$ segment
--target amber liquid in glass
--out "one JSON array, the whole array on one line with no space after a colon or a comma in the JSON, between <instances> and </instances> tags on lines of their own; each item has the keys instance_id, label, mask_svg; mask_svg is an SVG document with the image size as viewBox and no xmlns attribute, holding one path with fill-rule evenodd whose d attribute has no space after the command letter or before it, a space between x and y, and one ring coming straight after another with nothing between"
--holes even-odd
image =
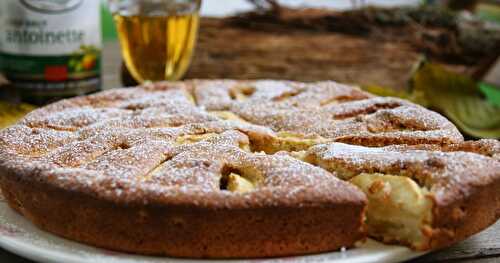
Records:
<instances>
[{"instance_id":1,"label":"amber liquid in glass","mask_svg":"<svg viewBox=\"0 0 500 263\"><path fill-rule=\"evenodd\" d=\"M183 76L189 66L195 44L197 34L199 19L198 13L185 14L164 16L156 16L138 15L124 16L117 14L113 16L116 24L125 63L132 76L140 83L149 80L153 81L166 80L178 80Z\"/></svg>"}]
</instances>

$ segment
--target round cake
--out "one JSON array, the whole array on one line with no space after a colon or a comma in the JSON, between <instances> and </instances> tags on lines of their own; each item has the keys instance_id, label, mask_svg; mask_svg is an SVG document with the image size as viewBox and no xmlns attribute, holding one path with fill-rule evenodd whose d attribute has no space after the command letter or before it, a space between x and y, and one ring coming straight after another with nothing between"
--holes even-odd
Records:
<instances>
[{"instance_id":1,"label":"round cake","mask_svg":"<svg viewBox=\"0 0 500 263\"><path fill-rule=\"evenodd\" d=\"M500 143L496 140L465 141L454 125L441 115L401 99L377 97L353 87L332 82L303 83L286 81L193 80L148 84L134 88L113 89L92 95L63 100L31 112L18 123L0 131L0 187L10 206L42 229L67 238L100 247L134 253L199 258L270 257L314 253L349 248L369 237L388 243L402 244L418 250L441 248L463 239L496 222L500 215Z\"/></svg>"}]
</instances>

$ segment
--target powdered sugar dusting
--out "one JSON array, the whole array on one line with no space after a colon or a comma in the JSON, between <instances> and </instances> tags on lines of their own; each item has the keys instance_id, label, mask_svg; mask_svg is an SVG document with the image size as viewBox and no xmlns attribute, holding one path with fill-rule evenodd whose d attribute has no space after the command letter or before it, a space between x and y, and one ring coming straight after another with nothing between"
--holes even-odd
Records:
<instances>
[{"instance_id":1,"label":"powdered sugar dusting","mask_svg":"<svg viewBox=\"0 0 500 263\"><path fill-rule=\"evenodd\" d=\"M307 196L333 201L352 196L363 198L358 190L330 175L344 170L359 170L379 159L381 164L397 160L401 164L409 161L399 154L372 148L350 146L343 150L341 144L333 144L336 151L313 152L326 146L319 146L309 153L316 163L341 159L350 166L341 167L338 163L329 172L283 154L270 155L250 152L254 145L272 144L280 138L278 132L287 132L302 137L315 137L363 145L420 144L444 144L462 141L462 137L453 125L437 114L400 99L375 97L356 88L332 82L305 83L271 80L253 81L216 80L212 81L197 80L189 82L159 83L133 89L119 89L62 101L33 112L17 125L0 132L0 156L5 156L0 165L28 177L36 171L40 178L58 186L80 191L84 191L115 200L143 200L153 196L173 196L198 191L200 196L209 193L222 196L230 195L219 189L220 178L227 167L241 172L244 176L261 178L256 191L244 197L260 200L256 193L276 193L282 191L285 199L291 202L300 202ZM215 110L230 111L246 121L224 120L208 112ZM178 138L188 135L211 135L193 144L179 145ZM429 153L412 153L411 162L429 162ZM269 199L271 203L279 200L277 196ZM286 192L279 189L295 189ZM209 201L191 199L203 203ZM338 158L339 152L345 154Z\"/></svg>"},{"instance_id":2,"label":"powdered sugar dusting","mask_svg":"<svg viewBox=\"0 0 500 263\"><path fill-rule=\"evenodd\" d=\"M378 173L407 176L412 178L422 186L430 190L435 194L438 202L448 202L458 199L472 191L479 184L485 185L500 179L500 162L480 154L462 151L450 152L433 151L389 146L390 147L373 148L337 143L318 145L309 149L305 156L305 160L318 165L328 170L337 172L342 178L347 179L361 173Z\"/></svg>"}]
</instances>

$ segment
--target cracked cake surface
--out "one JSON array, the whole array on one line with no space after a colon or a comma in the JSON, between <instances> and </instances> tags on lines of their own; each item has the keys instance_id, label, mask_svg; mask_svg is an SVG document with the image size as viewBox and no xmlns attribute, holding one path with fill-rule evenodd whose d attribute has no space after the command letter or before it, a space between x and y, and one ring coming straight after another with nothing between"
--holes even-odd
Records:
<instances>
[{"instance_id":1,"label":"cracked cake surface","mask_svg":"<svg viewBox=\"0 0 500 263\"><path fill-rule=\"evenodd\" d=\"M191 257L263 257L313 253L351 247L368 235L384 242L403 244L421 250L442 247L463 239L495 222L499 218L500 198L497 190L500 185L500 145L497 140L465 141L454 125L437 113L400 99L377 97L353 87L332 82L304 83L285 81L194 80L148 84L139 87L108 90L92 95L63 100L34 111L16 124L0 131L0 185L9 205L41 228L68 238L102 247L136 253ZM375 207L381 206L419 214L418 220L409 221L398 217L379 218L391 212L380 212ZM483 198L488 211L475 208L472 203ZM408 205L409 199L421 204L418 209Z\"/></svg>"}]
</instances>

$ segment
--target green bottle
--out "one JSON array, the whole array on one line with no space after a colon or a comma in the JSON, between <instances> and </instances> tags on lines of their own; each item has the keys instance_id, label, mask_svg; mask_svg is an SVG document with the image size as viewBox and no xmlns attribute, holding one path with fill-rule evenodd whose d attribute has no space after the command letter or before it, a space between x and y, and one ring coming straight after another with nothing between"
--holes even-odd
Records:
<instances>
[{"instance_id":1,"label":"green bottle","mask_svg":"<svg viewBox=\"0 0 500 263\"><path fill-rule=\"evenodd\" d=\"M61 98L87 94L101 89L101 48L102 44L101 35L100 1L78 0L2 0L0 4L0 69L11 84L11 88L22 100L38 104L43 104Z\"/></svg>"}]
</instances>

